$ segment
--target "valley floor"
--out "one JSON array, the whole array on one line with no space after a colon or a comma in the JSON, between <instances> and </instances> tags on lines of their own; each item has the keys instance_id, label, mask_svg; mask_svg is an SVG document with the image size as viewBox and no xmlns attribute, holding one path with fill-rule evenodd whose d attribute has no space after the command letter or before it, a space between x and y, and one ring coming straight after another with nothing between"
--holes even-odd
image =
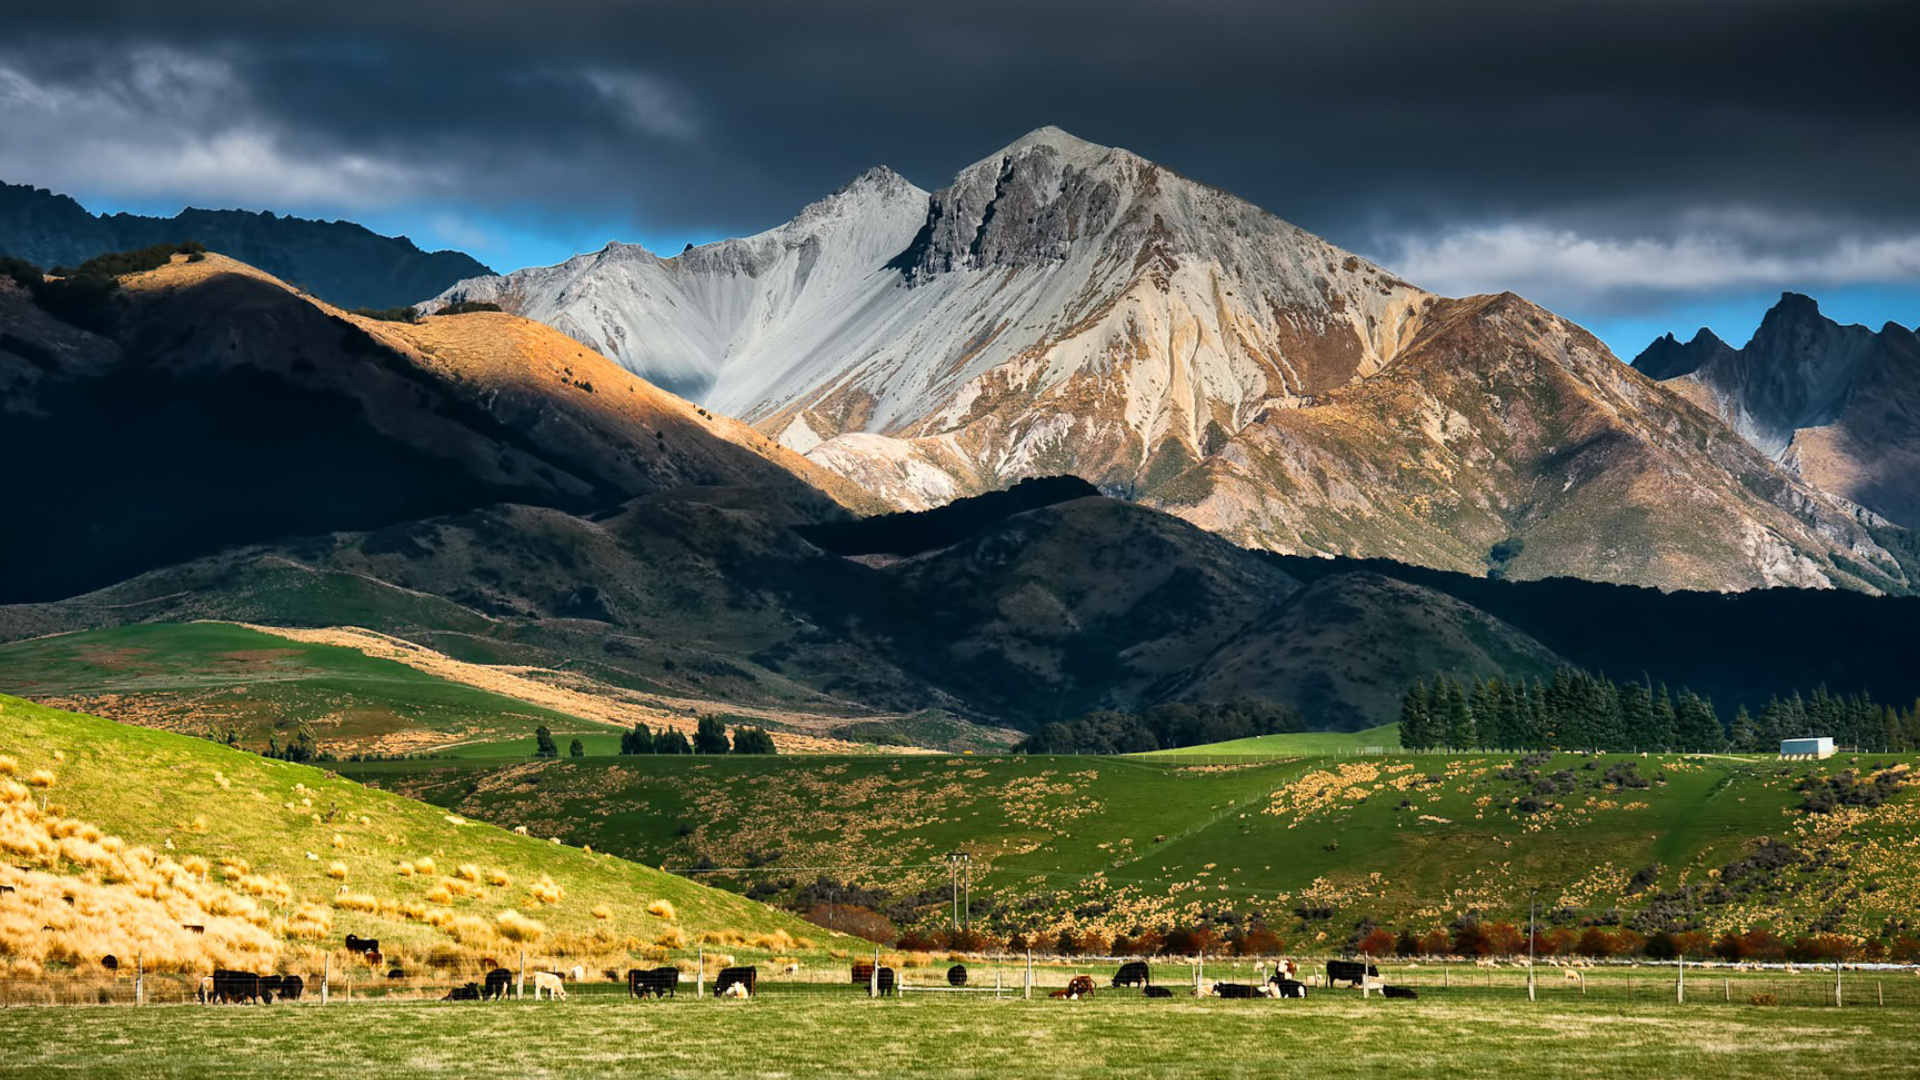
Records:
<instances>
[{"instance_id":1,"label":"valley floor","mask_svg":"<svg viewBox=\"0 0 1920 1080\"><path fill-rule=\"evenodd\" d=\"M491 1005L407 1003L322 1008L306 1005L257 1007L19 1008L0 1011L0 1077L312 1077L378 1061L387 1076L653 1077L774 1076L895 1077L1168 1075L1362 1077L1769 1077L1775 1080L1833 1076L1838 1062L1848 1077L1910 1076L1920 1045L1920 1015L1907 1008L1832 1008L1554 1002L1503 1004L1471 999L1405 1002L1326 995L1302 1002L1149 1000L1130 996L1078 1002L928 998L880 1001L767 997L753 1002L691 1001L636 1005L613 1000Z\"/></svg>"}]
</instances>

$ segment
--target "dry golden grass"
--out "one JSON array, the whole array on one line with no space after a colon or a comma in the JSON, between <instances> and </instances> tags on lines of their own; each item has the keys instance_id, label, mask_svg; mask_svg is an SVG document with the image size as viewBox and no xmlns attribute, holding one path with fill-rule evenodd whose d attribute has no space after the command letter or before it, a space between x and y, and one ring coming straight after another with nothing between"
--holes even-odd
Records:
<instances>
[{"instance_id":1,"label":"dry golden grass","mask_svg":"<svg viewBox=\"0 0 1920 1080\"><path fill-rule=\"evenodd\" d=\"M500 936L510 941L525 943L537 941L546 935L546 927L542 922L524 916L512 909L503 911L496 917L495 924Z\"/></svg>"},{"instance_id":2,"label":"dry golden grass","mask_svg":"<svg viewBox=\"0 0 1920 1080\"><path fill-rule=\"evenodd\" d=\"M671 901L664 899L656 899L649 904L647 909L650 914L670 922L676 920L677 916L675 908Z\"/></svg>"}]
</instances>

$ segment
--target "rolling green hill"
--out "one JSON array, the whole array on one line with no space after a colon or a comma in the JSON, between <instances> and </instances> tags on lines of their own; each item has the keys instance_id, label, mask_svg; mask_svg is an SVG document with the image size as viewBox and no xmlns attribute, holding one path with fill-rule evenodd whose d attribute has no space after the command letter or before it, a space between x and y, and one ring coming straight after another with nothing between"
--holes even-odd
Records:
<instances>
[{"instance_id":1,"label":"rolling green hill","mask_svg":"<svg viewBox=\"0 0 1920 1080\"><path fill-rule=\"evenodd\" d=\"M703 936L745 956L768 957L832 937L792 916L633 862L503 830L360 785L321 769L275 761L191 737L111 722L0 696L0 881L14 887L0 921L0 966L16 971L92 965L108 953L145 956L149 967L200 970L209 962L316 969L330 952L337 972L351 958L336 951L345 934L377 938L392 962L467 966L526 947L532 957L624 968L629 959L678 960Z\"/></svg>"},{"instance_id":2,"label":"rolling green hill","mask_svg":"<svg viewBox=\"0 0 1920 1080\"><path fill-rule=\"evenodd\" d=\"M1467 915L1506 920L1524 914L1533 892L1558 926L1627 925L1639 932L1773 927L1784 935L1828 930L1866 937L1897 930L1920 896L1908 845L1920 811L1901 763L1888 772L1886 804L1808 813L1799 784L1856 767L1871 774L1894 761L1796 763L1721 757L1401 755L1196 766L1147 758L987 757L682 760L643 757L505 765L408 761L352 766L354 775L469 815L675 867L728 868L708 880L805 905L831 898L807 887L823 877L905 925L936 926L947 912L947 851L970 853L975 917L994 932L1129 934L1193 922L1228 928L1262 922L1296 944L1340 944L1366 920L1424 933Z\"/></svg>"},{"instance_id":3,"label":"rolling green hill","mask_svg":"<svg viewBox=\"0 0 1920 1080\"><path fill-rule=\"evenodd\" d=\"M321 743L339 749L398 750L451 740L495 743L507 738L531 741L535 727L546 724L558 735L609 733L607 726L436 677L403 664L341 646L297 641L232 624L141 624L0 644L0 686L12 693L79 707L110 710L116 719L217 738L229 731L248 749L264 747L271 735L284 744L302 724L310 724Z\"/></svg>"},{"instance_id":4,"label":"rolling green hill","mask_svg":"<svg viewBox=\"0 0 1920 1080\"><path fill-rule=\"evenodd\" d=\"M1253 758L1334 755L1370 748L1400 749L1398 724L1389 724L1354 732L1297 732L1254 737L1144 753L1139 757L1185 759L1216 757L1244 757Z\"/></svg>"}]
</instances>

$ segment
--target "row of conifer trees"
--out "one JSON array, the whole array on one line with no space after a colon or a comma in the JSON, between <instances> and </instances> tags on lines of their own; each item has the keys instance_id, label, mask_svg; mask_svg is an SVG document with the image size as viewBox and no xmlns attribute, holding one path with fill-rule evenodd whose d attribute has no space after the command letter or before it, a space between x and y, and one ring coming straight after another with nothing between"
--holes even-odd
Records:
<instances>
[{"instance_id":1,"label":"row of conifer trees","mask_svg":"<svg viewBox=\"0 0 1920 1080\"><path fill-rule=\"evenodd\" d=\"M1561 668L1549 679L1457 679L1445 674L1415 683L1403 696L1399 724L1401 743L1406 749L1572 749L1617 752L1775 751L1783 738L1829 735L1841 746L1891 752L1920 749L1920 701L1907 711L1879 704L1866 694L1834 696L1823 685L1806 696L1774 697L1756 715L1742 705L1726 718L1710 699L1683 689L1676 694L1645 680L1620 682L1572 668Z\"/></svg>"}]
</instances>

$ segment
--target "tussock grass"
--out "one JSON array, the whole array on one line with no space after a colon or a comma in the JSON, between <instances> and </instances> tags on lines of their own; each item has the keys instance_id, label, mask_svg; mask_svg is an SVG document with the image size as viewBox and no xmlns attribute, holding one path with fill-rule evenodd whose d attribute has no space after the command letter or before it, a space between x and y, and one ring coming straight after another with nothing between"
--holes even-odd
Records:
<instances>
[{"instance_id":1,"label":"tussock grass","mask_svg":"<svg viewBox=\"0 0 1920 1080\"><path fill-rule=\"evenodd\" d=\"M0 964L24 970L96 963L101 956L143 954L149 967L200 971L215 964L263 971L321 956L349 933L379 940L390 958L448 947L476 960L506 942L604 959L603 967L624 967L628 940L649 942L674 923L649 909L664 901L675 916L742 935L792 935L805 925L785 913L645 867L476 823L450 824L444 811L356 784L316 768L269 760L204 740L57 711L0 695L0 751L14 766L0 780L0 882L17 887L2 908L10 920L0 931ZM538 918L511 909L515 880L539 906ZM203 924L204 936L183 928Z\"/></svg>"}]
</instances>

